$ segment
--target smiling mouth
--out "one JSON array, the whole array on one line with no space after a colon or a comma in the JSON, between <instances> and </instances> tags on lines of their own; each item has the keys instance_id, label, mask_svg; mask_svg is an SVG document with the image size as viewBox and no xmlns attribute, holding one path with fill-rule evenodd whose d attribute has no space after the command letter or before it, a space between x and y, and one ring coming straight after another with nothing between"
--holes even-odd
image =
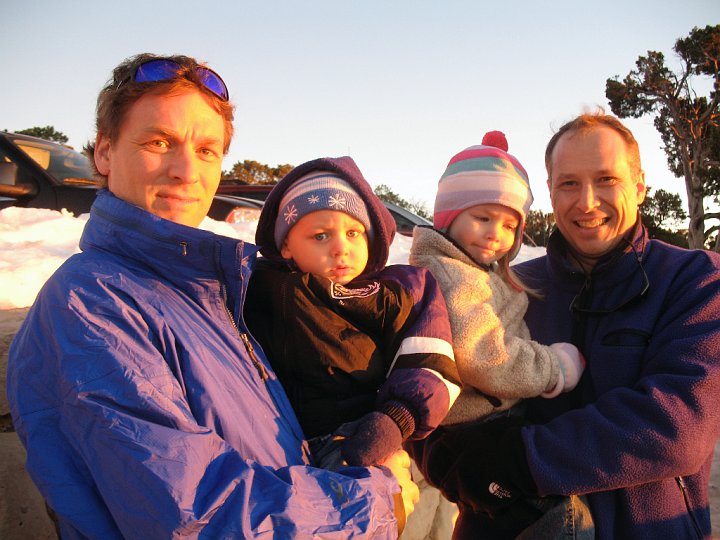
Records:
<instances>
[{"instance_id":1,"label":"smiling mouth","mask_svg":"<svg viewBox=\"0 0 720 540\"><path fill-rule=\"evenodd\" d=\"M587 229L591 229L599 227L604 225L608 223L610 219L608 216L603 218L590 219L582 220L575 220L574 223L576 225L580 228Z\"/></svg>"}]
</instances>

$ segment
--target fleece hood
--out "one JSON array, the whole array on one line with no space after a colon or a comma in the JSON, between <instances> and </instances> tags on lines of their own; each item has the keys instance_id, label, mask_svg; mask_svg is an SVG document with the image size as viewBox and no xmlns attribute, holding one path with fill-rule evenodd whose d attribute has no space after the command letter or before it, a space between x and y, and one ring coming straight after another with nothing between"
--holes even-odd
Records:
<instances>
[{"instance_id":1,"label":"fleece hood","mask_svg":"<svg viewBox=\"0 0 720 540\"><path fill-rule=\"evenodd\" d=\"M353 188L365 203L373 231L373 237L369 247L368 263L361 276L377 272L386 266L389 255L390 246L394 238L396 227L394 219L382 202L375 194L352 158L348 156L334 158L324 157L301 164L290 171L270 192L264 204L257 226L255 240L265 258L275 261L282 261L283 259L275 244L274 234L276 221L280 210L279 205L285 193L301 178L315 171L330 172L342 178Z\"/></svg>"}]
</instances>

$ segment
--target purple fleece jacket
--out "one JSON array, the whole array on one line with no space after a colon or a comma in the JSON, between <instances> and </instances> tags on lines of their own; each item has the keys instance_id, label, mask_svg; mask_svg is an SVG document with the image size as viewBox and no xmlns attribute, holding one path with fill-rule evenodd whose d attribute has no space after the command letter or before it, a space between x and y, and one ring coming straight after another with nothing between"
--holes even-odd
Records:
<instances>
[{"instance_id":1,"label":"purple fleece jacket","mask_svg":"<svg viewBox=\"0 0 720 540\"><path fill-rule=\"evenodd\" d=\"M720 257L716 253L678 248L649 238L642 227L620 255L597 265L588 278L570 267L563 256L566 241L555 232L545 256L516 267L527 285L542 292L542 299L532 299L525 319L534 338L543 344L570 340L582 350L588 364L577 390L552 400L534 400L528 406L529 415L538 424L523 429L529 465L541 495L587 493L598 540L616 538L687 538L710 537L708 483L714 448L720 432L720 416L717 402L720 391ZM583 310L569 309L574 300Z\"/></svg>"}]
</instances>

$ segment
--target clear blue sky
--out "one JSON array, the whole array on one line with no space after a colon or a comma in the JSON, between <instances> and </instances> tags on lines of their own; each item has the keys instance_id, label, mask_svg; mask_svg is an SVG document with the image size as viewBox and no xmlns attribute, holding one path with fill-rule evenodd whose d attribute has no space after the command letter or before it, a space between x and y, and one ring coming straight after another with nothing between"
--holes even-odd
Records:
<instances>
[{"instance_id":1,"label":"clear blue sky","mask_svg":"<svg viewBox=\"0 0 720 540\"><path fill-rule=\"evenodd\" d=\"M627 74L640 54L659 49L673 62L672 45L696 26L720 23L719 0L607 0L603 2L565 1L398 0L250 1L149 1L3 0L0 30L5 45L1 52L0 129L16 130L48 124L65 133L76 148L93 137L94 101L114 66L127 57L140 52L187 54L207 62L225 78L236 107L236 134L223 169L247 158L269 164L298 163L321 156L352 155L372 185L387 184L403 197L425 201L431 209L437 182L451 156L469 145L478 144L486 131L496 129L506 132L511 150L528 169L536 201L534 208L549 211L543 163L544 146L556 127L585 109L607 104L604 96L605 78ZM669 173L651 117L627 122L638 138L649 185L684 195L684 184Z\"/></svg>"}]
</instances>

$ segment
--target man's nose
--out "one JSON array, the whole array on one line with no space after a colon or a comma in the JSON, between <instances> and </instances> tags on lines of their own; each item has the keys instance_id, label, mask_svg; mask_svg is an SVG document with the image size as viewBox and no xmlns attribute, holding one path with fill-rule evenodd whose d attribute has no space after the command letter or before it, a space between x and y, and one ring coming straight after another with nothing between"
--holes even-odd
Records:
<instances>
[{"instance_id":1,"label":"man's nose","mask_svg":"<svg viewBox=\"0 0 720 540\"><path fill-rule=\"evenodd\" d=\"M583 184L581 187L578 200L577 205L579 209L584 211L588 211L596 207L598 204L597 198L593 184L587 183L589 184Z\"/></svg>"},{"instance_id":2,"label":"man's nose","mask_svg":"<svg viewBox=\"0 0 720 540\"><path fill-rule=\"evenodd\" d=\"M172 179L182 183L196 183L199 179L198 158L193 149L185 146L176 147L171 157L168 173Z\"/></svg>"}]
</instances>

